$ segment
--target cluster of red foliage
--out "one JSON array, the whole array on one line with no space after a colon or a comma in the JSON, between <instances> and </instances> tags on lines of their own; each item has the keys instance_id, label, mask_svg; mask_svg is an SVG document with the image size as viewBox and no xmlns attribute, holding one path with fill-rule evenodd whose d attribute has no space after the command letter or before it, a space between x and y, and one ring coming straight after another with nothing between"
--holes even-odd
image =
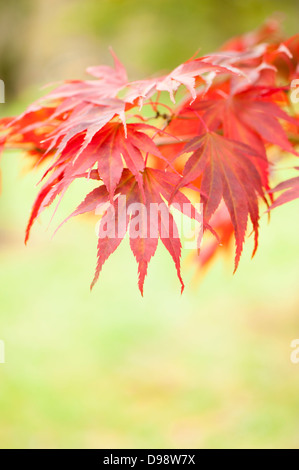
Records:
<instances>
[{"instance_id":1,"label":"cluster of red foliage","mask_svg":"<svg viewBox=\"0 0 299 470\"><path fill-rule=\"evenodd\" d=\"M285 182L271 190L270 180L272 164L269 148L277 148L282 156L284 151L298 156L295 147L298 142L299 117L290 99L292 81L299 77L299 34L287 40L282 39L277 23L270 21L257 31L231 40L217 52L206 56L190 59L165 76L144 80L129 82L125 69L113 52L114 68L106 66L89 67L86 71L96 79L83 81L67 81L33 104L20 116L1 120L1 146L23 148L36 159L37 164L48 164L42 178L42 185L33 206L26 232L26 242L33 223L45 208L51 205L58 195L62 196L73 181L81 177L99 181L99 186L88 194L72 215L94 211L99 203L109 202L113 205L120 194L125 196L128 202L183 202L200 199L203 204L204 229L210 230L216 237L202 248L198 258L200 267L206 265L219 249L230 245L233 236L236 244L235 269L238 265L250 219L255 239L254 253L258 245L260 201L270 209L299 196L299 176ZM139 237L130 239L130 245L138 264L139 286L141 293L149 261L156 251L158 238ZM117 238L99 238L97 267L92 286L96 282L104 262L115 251L125 233ZM160 238L173 259L183 289L180 271L181 242L174 232L166 238L161 233L163 218L161 214L158 221ZM284 191L274 203L273 195L276 191ZM130 230L130 216L125 229Z\"/></svg>"}]
</instances>

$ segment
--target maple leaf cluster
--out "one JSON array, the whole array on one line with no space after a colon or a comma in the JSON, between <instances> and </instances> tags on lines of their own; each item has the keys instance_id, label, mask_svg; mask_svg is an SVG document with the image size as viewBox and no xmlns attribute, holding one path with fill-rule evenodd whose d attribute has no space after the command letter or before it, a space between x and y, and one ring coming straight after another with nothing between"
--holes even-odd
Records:
<instances>
[{"instance_id":1,"label":"maple leaf cluster","mask_svg":"<svg viewBox=\"0 0 299 470\"><path fill-rule=\"evenodd\" d=\"M120 217L118 201L121 195L127 203L141 203L148 207L152 203L166 203L168 220L172 219L171 204L202 202L203 229L213 237L196 254L197 264L202 267L209 263L221 246L228 247L235 239L235 269L237 269L247 233L254 233L254 254L258 245L260 207L262 203L267 210L299 197L299 176L286 181L271 189L272 166L286 154L298 155L296 148L298 141L298 113L290 98L292 81L299 77L299 34L286 40L281 35L277 24L272 19L255 32L230 40L217 52L205 56L191 58L164 76L130 82L124 67L113 52L114 67L104 66L89 67L87 71L94 79L67 81L31 105L19 116L3 119L0 123L0 148L23 148L40 165L44 167L40 189L34 202L26 231L26 243L34 221L58 196L62 197L75 180L84 178L98 184L85 198L71 216L96 211L98 206L108 204L102 222ZM98 237L96 270L92 285L96 282L104 263L117 248L127 232L130 238L130 246L138 264L139 288L142 293L149 262L154 255L160 238L173 260L183 290L180 264L182 245L175 222L171 233L164 235L165 214L157 214L155 237L149 235L149 211L145 211L142 222L147 227L142 236L132 237L133 214L127 214L123 231L115 236ZM284 192L274 201L273 194L279 191ZM197 220L198 214L194 207L191 217Z\"/></svg>"}]
</instances>

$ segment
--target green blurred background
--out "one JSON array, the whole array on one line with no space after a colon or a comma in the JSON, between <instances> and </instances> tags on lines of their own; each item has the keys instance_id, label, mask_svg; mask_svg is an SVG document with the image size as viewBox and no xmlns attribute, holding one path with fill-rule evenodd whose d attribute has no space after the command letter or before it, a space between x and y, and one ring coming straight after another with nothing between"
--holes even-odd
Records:
<instances>
[{"instance_id":1,"label":"green blurred background","mask_svg":"<svg viewBox=\"0 0 299 470\"><path fill-rule=\"evenodd\" d=\"M260 247L254 261L250 260L251 240L246 249L238 273L232 277L232 262L217 261L200 284L191 283L194 269L185 261L183 271L187 287L182 297L172 262L164 247L160 247L150 266L143 300L137 290L137 267L126 240L108 261L92 294L88 291L95 263L96 240L93 222L85 218L71 221L51 240L52 229L79 202L81 187L71 192L50 229L46 230L51 214L45 214L35 226L28 248L23 245L24 228L37 189L35 185L40 175L40 171L27 172L30 161L18 153L6 152L1 162L3 180L0 201L0 339L5 341L6 363L0 365L0 448L156 448L299 447L299 366L290 362L290 342L299 335L298 202L274 211L270 225L263 216ZM240 1L152 0L148 2L133 0L67 1L59 0L5 1L0 2L0 75L6 83L6 104L1 105L1 116L19 112L33 99L41 94L40 87L44 84L66 78L85 78L85 66L111 62L107 46L112 46L127 67L131 80L166 71L188 58L199 48L204 53L214 50L230 37L256 27L271 14L279 12L285 17L284 28L287 36L298 32L299 4L293 1Z\"/></svg>"}]
</instances>

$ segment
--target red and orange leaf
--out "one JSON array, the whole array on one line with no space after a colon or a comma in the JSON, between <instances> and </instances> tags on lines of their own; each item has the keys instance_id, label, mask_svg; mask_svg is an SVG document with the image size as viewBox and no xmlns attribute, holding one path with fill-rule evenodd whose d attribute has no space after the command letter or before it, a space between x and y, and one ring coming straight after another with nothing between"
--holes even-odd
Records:
<instances>
[{"instance_id":1,"label":"red and orange leaf","mask_svg":"<svg viewBox=\"0 0 299 470\"><path fill-rule=\"evenodd\" d=\"M248 221L248 216L250 216L256 236L256 246L257 244L259 213L257 194L263 194L263 184L259 173L252 160L253 156L256 160L263 159L263 155L257 154L255 150L241 143L226 138L214 132L209 132L191 140L184 148L183 153L193 152L183 169L183 177L178 186L179 188L191 182L202 175L201 191L208 196L202 196L204 207L204 218L208 222L223 198L229 212L234 229L236 245L235 270L239 263Z\"/></svg>"}]
</instances>

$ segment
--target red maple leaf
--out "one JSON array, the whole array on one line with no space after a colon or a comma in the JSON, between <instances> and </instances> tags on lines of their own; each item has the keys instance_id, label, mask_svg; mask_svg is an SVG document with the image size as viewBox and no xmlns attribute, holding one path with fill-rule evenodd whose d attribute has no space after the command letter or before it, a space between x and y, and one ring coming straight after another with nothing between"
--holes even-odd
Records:
<instances>
[{"instance_id":1,"label":"red maple leaf","mask_svg":"<svg viewBox=\"0 0 299 470\"><path fill-rule=\"evenodd\" d=\"M240 258L247 226L248 216L250 216L255 233L255 251L258 243L258 228L259 218L258 195L263 196L264 190L262 180L256 166L253 162L253 158L257 160L265 158L247 145L226 138L214 132L208 132L191 140L184 148L182 153L192 153L183 170L183 176L177 188L181 187L193 181L202 175L201 189L204 194L202 198L204 205L204 218L208 222L223 198L228 210L234 228L236 243L235 269L237 268Z\"/></svg>"},{"instance_id":2,"label":"red maple leaf","mask_svg":"<svg viewBox=\"0 0 299 470\"><path fill-rule=\"evenodd\" d=\"M281 183L274 188L271 192L274 193L282 191L284 191L274 202L269 209L273 209L284 204L288 202L290 202L298 198L299 198L299 176L292 178Z\"/></svg>"},{"instance_id":3,"label":"red maple leaf","mask_svg":"<svg viewBox=\"0 0 299 470\"><path fill-rule=\"evenodd\" d=\"M291 116L281 109L275 101L280 88L254 87L250 87L246 90L236 94L232 93L230 88L230 84L228 82L223 86L215 87L191 105L191 109L199 113L208 127L215 130L221 126L223 130L224 135L230 138L242 141L252 146L260 151L264 143L274 144L291 153L296 153L289 141L280 120L286 121L298 126L298 120Z\"/></svg>"},{"instance_id":4,"label":"red maple leaf","mask_svg":"<svg viewBox=\"0 0 299 470\"><path fill-rule=\"evenodd\" d=\"M180 177L174 174L146 167L143 172L143 195L133 174L128 169L124 170L120 181L116 189L113 201L109 204L110 198L108 190L103 184L87 195L85 199L77 208L64 222L70 218L88 212L99 212L100 207L104 208L98 231L101 235L98 239L98 259L94 278L91 285L91 289L95 285L104 263L117 248L129 229L130 246L138 264L138 285L142 296L144 281L150 260L155 253L159 237L173 259L181 286L182 291L184 287L180 268L181 246L180 235L168 203L175 188L178 184ZM192 205L190 201L183 193L177 192L173 199L176 208L186 215L200 222L200 215ZM192 211L184 211L184 203L192 206ZM134 208L136 202L138 204L137 217ZM128 210L132 204L130 213Z\"/></svg>"}]
</instances>

